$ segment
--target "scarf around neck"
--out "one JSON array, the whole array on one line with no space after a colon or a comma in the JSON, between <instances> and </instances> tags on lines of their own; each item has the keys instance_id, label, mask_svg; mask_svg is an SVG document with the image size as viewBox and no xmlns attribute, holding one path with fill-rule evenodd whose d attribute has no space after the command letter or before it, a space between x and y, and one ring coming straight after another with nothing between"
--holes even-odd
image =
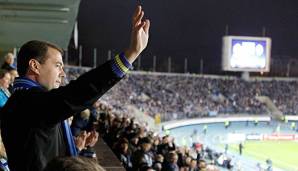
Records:
<instances>
[{"instance_id":1,"label":"scarf around neck","mask_svg":"<svg viewBox=\"0 0 298 171\"><path fill-rule=\"evenodd\" d=\"M28 90L32 88L35 88L44 89L39 83L35 81L25 77L18 77L20 78L16 78L16 79L13 86L13 92L20 90ZM61 126L63 130L64 136L64 137L67 141L67 142L69 153L72 156L77 156L78 153L76 148L70 127L67 121L68 120L65 120L61 122Z\"/></svg>"}]
</instances>

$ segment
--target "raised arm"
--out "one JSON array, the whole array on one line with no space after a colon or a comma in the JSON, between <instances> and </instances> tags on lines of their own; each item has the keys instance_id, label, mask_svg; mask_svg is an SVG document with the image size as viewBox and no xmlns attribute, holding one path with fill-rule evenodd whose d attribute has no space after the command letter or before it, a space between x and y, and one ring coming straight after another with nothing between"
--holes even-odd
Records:
<instances>
[{"instance_id":1,"label":"raised arm","mask_svg":"<svg viewBox=\"0 0 298 171\"><path fill-rule=\"evenodd\" d=\"M143 11L141 6L137 6L137 7L132 18L132 28L130 44L129 48L125 51L125 55L130 63L132 64L138 56L146 47L148 43L149 34L150 22L148 19L144 20L143 19L144 15L144 11Z\"/></svg>"}]
</instances>

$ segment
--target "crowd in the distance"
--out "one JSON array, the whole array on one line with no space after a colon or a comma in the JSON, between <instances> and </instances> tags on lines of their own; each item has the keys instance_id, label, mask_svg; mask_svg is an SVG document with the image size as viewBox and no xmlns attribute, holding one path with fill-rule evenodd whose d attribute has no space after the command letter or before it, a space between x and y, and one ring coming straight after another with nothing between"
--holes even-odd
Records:
<instances>
[{"instance_id":1,"label":"crowd in the distance","mask_svg":"<svg viewBox=\"0 0 298 171\"><path fill-rule=\"evenodd\" d=\"M123 102L135 104L139 109L152 116L156 114L161 114L163 120L167 120L198 117L207 116L214 114L237 114L241 113L254 114L262 114L267 113L266 107L256 99L253 92L249 91L240 91L246 88L249 89L247 83L239 80L229 80L206 78L178 75L171 76L165 75L147 75L131 74L127 79L122 82L123 85L115 88L102 99L110 95L111 98L107 97L108 102L109 101L116 98L115 103L121 105ZM129 95L130 99L129 101L124 101L117 95L122 93L124 97L125 95ZM135 84L127 84L132 81ZM128 90L122 87L128 87Z\"/></svg>"},{"instance_id":2,"label":"crowd in the distance","mask_svg":"<svg viewBox=\"0 0 298 171\"><path fill-rule=\"evenodd\" d=\"M189 118L207 116L219 114L265 114L270 113L266 105L257 100L256 96L268 96L281 112L292 115L298 114L298 106L297 104L298 94L295 88L298 86L298 81L279 81L275 80L269 81L245 81L239 78L215 77L203 77L192 75L178 74L174 74L138 73L131 73L110 91L105 95L102 98L118 110L127 112L127 106L134 105L140 110L154 117L156 114L160 114L163 121L167 120ZM72 76L83 72L78 69L69 69Z\"/></svg>"},{"instance_id":3,"label":"crowd in the distance","mask_svg":"<svg viewBox=\"0 0 298 171\"><path fill-rule=\"evenodd\" d=\"M115 104L131 103L136 105L140 109L153 116L157 113L164 115L164 119L168 120L184 118L189 118L208 115L212 113L225 114L265 114L269 112L266 105L257 100L256 96L268 96L283 114L298 114L297 101L298 95L296 88L298 85L298 81L253 81L249 82L236 78L231 79L223 78L206 78L194 76L182 75L177 75L171 76L167 75L143 74L130 74L128 78L121 82L125 85L115 87L110 93L111 98L107 97L108 100L116 99ZM122 93L125 98L128 94L130 98L129 101L118 96ZM135 84L127 84L132 82Z\"/></svg>"}]
</instances>

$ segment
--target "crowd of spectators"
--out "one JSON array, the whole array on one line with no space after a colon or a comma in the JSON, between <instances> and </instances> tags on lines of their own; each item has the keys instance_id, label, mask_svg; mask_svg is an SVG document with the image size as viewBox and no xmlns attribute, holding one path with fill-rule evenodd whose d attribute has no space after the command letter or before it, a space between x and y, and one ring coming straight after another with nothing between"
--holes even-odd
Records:
<instances>
[{"instance_id":1,"label":"crowd of spectators","mask_svg":"<svg viewBox=\"0 0 298 171\"><path fill-rule=\"evenodd\" d=\"M174 74L136 73L131 73L110 91L101 99L110 103L116 110L127 113L127 106L134 105L143 112L148 114L153 117L157 114L161 114L162 120L167 120L200 117L221 114L266 114L270 112L265 105L255 98L258 96L268 96L282 113L293 115L298 114L298 105L296 104L298 97L296 89L298 85L298 81L279 81L275 80L249 81L245 81L239 78L214 77L203 77L192 75ZM78 69L71 69L70 78L76 78L72 75L85 72Z\"/></svg>"},{"instance_id":2,"label":"crowd of spectators","mask_svg":"<svg viewBox=\"0 0 298 171\"><path fill-rule=\"evenodd\" d=\"M206 170L211 171L218 171L219 165L223 167L232 167L232 163L228 163L221 165L216 161L222 155L215 152L208 148L204 148L201 144L200 148L180 147L176 146L174 139L168 135L160 135L147 129L146 126L135 122L134 118L131 118L126 115L120 116L113 113L111 108L102 103L99 107L101 111L99 117L98 130L100 134L121 162L125 169L129 171L131 170L138 171L185 171L202 171ZM231 162L231 159L227 159L227 162Z\"/></svg>"},{"instance_id":3,"label":"crowd of spectators","mask_svg":"<svg viewBox=\"0 0 298 171\"><path fill-rule=\"evenodd\" d=\"M134 105L142 111L152 116L158 113L162 115L164 120L178 119L209 115L213 112L234 114L232 113L263 114L268 112L264 104L260 103L256 98L258 96L269 96L279 109L286 114L297 114L298 109L295 103L298 96L295 91L298 81L246 81L234 78L224 78L202 77L188 75L150 74L131 73L112 89L97 102L93 108L89 110L86 119L83 111L79 116L84 119L78 122L76 117L73 122L77 125L72 125L73 134L78 148L77 138L83 130L89 132L96 129L105 141L111 148L127 170L214 170L218 170L217 165L228 168L232 168L231 159L221 153L217 153L208 148L200 148L176 147L174 139L167 135L161 136L151 131L144 125L136 123L125 107L129 105ZM88 70L87 68L65 68L68 76L65 84L74 79ZM83 150L79 149L82 156L95 158L93 149L87 149L96 143L98 134L91 144L91 146L84 144Z\"/></svg>"}]
</instances>

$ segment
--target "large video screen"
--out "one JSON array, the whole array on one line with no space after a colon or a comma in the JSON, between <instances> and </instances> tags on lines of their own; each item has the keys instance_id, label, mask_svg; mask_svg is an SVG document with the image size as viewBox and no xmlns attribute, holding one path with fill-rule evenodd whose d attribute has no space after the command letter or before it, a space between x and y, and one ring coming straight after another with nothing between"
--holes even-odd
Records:
<instances>
[{"instance_id":1,"label":"large video screen","mask_svg":"<svg viewBox=\"0 0 298 171\"><path fill-rule=\"evenodd\" d=\"M239 71L262 72L269 72L270 66L270 57L271 43L271 39L267 37L257 37L235 36L223 36L223 40L222 67L224 71Z\"/></svg>"}]
</instances>

